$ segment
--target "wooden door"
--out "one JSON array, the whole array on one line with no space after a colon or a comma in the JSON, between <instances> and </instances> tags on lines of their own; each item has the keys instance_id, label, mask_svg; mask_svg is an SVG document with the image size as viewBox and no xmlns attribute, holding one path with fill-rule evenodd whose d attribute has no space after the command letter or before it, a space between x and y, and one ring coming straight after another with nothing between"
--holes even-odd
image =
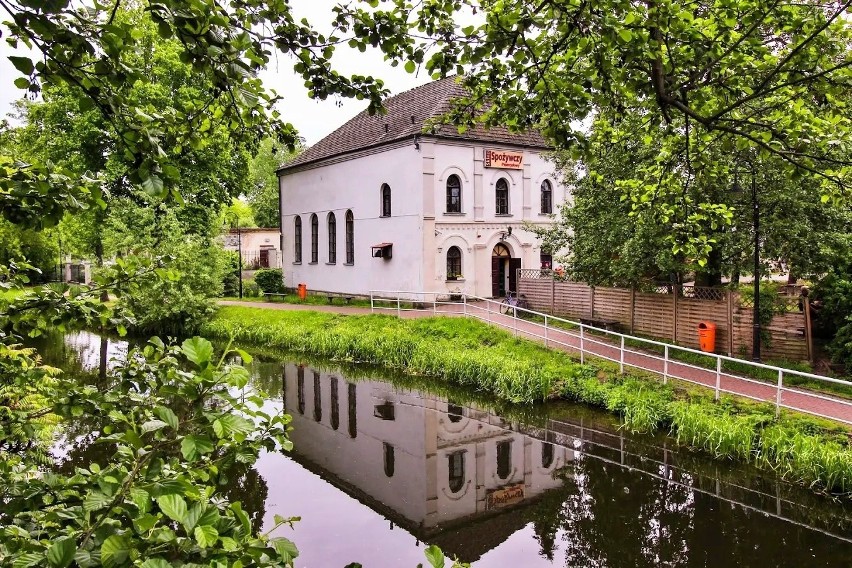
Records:
<instances>
[{"instance_id":1,"label":"wooden door","mask_svg":"<svg viewBox=\"0 0 852 568\"><path fill-rule=\"evenodd\" d=\"M500 270L499 270L502 260L500 257L492 256L492 265L491 269L492 283L492 297L497 299L500 295Z\"/></svg>"},{"instance_id":2,"label":"wooden door","mask_svg":"<svg viewBox=\"0 0 852 568\"><path fill-rule=\"evenodd\" d=\"M269 268L269 249L260 249L260 266L263 268Z\"/></svg>"},{"instance_id":3,"label":"wooden door","mask_svg":"<svg viewBox=\"0 0 852 568\"><path fill-rule=\"evenodd\" d=\"M509 267L510 271L509 276L509 290L513 292L517 292L517 272L521 267L521 258L510 258L509 261Z\"/></svg>"}]
</instances>

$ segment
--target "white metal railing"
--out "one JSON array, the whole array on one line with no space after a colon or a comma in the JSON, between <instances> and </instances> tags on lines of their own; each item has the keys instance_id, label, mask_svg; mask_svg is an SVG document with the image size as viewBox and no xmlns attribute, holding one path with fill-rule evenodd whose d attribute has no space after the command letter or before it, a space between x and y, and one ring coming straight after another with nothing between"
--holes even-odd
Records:
<instances>
[{"instance_id":1,"label":"white metal railing","mask_svg":"<svg viewBox=\"0 0 852 568\"><path fill-rule=\"evenodd\" d=\"M626 366L660 375L665 384L670 378L713 388L717 401L722 393L734 394L756 400L774 403L777 417L782 407L852 424L852 401L809 390L788 386L791 376L848 387L852 394L852 382L825 376L736 358L621 333L508 304L504 301L464 294L378 290L370 293L371 311L384 310L395 311L399 317L405 312L430 312L436 315L456 315L480 320L510 330L514 336L542 341L547 347L555 346L579 352L581 364L589 356L617 363L622 374ZM769 382L724 370L725 363L771 372L774 378ZM705 366L682 359L686 354L703 358L713 364ZM822 410L800 404L805 400L819 406ZM646 349L662 350L662 356Z\"/></svg>"}]
</instances>

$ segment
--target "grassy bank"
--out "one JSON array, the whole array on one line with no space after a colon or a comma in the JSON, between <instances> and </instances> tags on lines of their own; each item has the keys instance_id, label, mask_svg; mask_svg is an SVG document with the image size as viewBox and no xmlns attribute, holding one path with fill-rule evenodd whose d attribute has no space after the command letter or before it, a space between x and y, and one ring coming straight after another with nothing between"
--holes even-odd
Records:
<instances>
[{"instance_id":1,"label":"grassy bank","mask_svg":"<svg viewBox=\"0 0 852 568\"><path fill-rule=\"evenodd\" d=\"M404 320L385 315L345 316L330 313L277 311L233 306L222 308L202 329L203 336L225 338L334 359L377 364L415 375L427 375L485 392L512 403L525 403L560 398L591 404L621 415L629 429L640 431L667 429L682 443L708 452L719 458L739 460L777 471L787 478L835 492L852 493L852 454L845 429L820 420L786 412L778 422L774 418L774 408L767 404L756 404L727 398L715 403L710 392L696 387L665 386L649 378L618 375L611 366L582 365L565 354L551 350L476 321L457 318L435 318Z\"/></svg>"}]
</instances>

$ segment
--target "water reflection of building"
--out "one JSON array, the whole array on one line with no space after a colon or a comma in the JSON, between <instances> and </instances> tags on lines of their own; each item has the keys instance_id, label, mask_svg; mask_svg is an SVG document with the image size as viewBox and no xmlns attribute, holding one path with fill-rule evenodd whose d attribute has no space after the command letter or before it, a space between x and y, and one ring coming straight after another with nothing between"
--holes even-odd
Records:
<instances>
[{"instance_id":1,"label":"water reflection of building","mask_svg":"<svg viewBox=\"0 0 852 568\"><path fill-rule=\"evenodd\" d=\"M292 439L298 452L297 459L320 470L325 477L331 476L350 493L376 507L396 522L424 537L458 522L493 516L561 485L552 473L574 459L574 450L533 439L509 429L503 419L487 413L456 405L435 397L425 397L394 389L386 384L369 381L350 383L338 375L288 363L285 367L284 404L293 419Z\"/></svg>"}]
</instances>

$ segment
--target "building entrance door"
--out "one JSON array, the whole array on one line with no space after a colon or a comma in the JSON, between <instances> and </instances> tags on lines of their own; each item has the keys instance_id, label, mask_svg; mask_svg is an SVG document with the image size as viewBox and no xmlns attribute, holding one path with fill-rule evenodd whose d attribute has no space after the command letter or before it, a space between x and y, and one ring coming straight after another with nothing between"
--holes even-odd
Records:
<instances>
[{"instance_id":1,"label":"building entrance door","mask_svg":"<svg viewBox=\"0 0 852 568\"><path fill-rule=\"evenodd\" d=\"M521 259L513 258L507 246L499 242L494 248L492 254L492 297L504 297L508 291L516 291L516 275L517 269L521 267Z\"/></svg>"}]
</instances>

